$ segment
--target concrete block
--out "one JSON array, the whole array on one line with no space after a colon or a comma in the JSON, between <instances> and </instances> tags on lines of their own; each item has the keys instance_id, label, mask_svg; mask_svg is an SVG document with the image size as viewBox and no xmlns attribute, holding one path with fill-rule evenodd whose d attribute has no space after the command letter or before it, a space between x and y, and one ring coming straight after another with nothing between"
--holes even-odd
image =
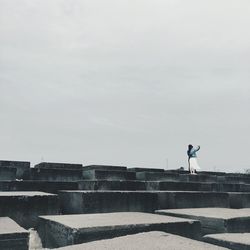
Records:
<instances>
[{"instance_id":1,"label":"concrete block","mask_svg":"<svg viewBox=\"0 0 250 250\"><path fill-rule=\"evenodd\" d=\"M77 170L82 170L83 167L82 164L63 163L46 162L42 162L40 163L35 165L34 168L39 168L39 169L43 168L60 169Z\"/></svg>"},{"instance_id":2,"label":"concrete block","mask_svg":"<svg viewBox=\"0 0 250 250\"><path fill-rule=\"evenodd\" d=\"M164 172L164 169L154 168L144 168L138 167L134 167L132 168L128 168L128 171L141 172Z\"/></svg>"},{"instance_id":3,"label":"concrete block","mask_svg":"<svg viewBox=\"0 0 250 250\"><path fill-rule=\"evenodd\" d=\"M119 236L138 233L158 230L161 231L173 233L194 238L200 238L200 223L196 221L152 214L144 213L107 213L103 214L88 214L72 215L50 216L40 216L40 234L44 234L44 247L57 247L82 243L101 239L112 238Z\"/></svg>"},{"instance_id":4,"label":"concrete block","mask_svg":"<svg viewBox=\"0 0 250 250\"><path fill-rule=\"evenodd\" d=\"M187 180L191 182L217 182L217 176L215 175L206 174L202 174L198 173L197 175L193 175L189 174L185 175L187 176Z\"/></svg>"},{"instance_id":5,"label":"concrete block","mask_svg":"<svg viewBox=\"0 0 250 250\"><path fill-rule=\"evenodd\" d=\"M180 175L177 173L159 172L136 172L136 178L137 180L152 181L187 181L188 179L188 175Z\"/></svg>"},{"instance_id":6,"label":"concrete block","mask_svg":"<svg viewBox=\"0 0 250 250\"><path fill-rule=\"evenodd\" d=\"M43 215L58 214L59 212L59 203L57 195L50 194L41 192L15 192L9 191L11 192L0 192L0 216L5 217L5 216L9 217L15 221L20 225L25 228L36 227L39 215Z\"/></svg>"},{"instance_id":7,"label":"concrete block","mask_svg":"<svg viewBox=\"0 0 250 250\"><path fill-rule=\"evenodd\" d=\"M120 166L104 165L86 165L88 166L84 166L83 169L84 171L91 170L101 170L106 171L104 170L113 171L126 171L127 169L128 168L124 166Z\"/></svg>"},{"instance_id":8,"label":"concrete block","mask_svg":"<svg viewBox=\"0 0 250 250\"><path fill-rule=\"evenodd\" d=\"M101 250L105 249L112 250L132 250L130 249L137 250L151 250L155 249L160 250L181 250L185 249L200 250L225 250L228 248L220 247L206 243L187 238L180 236L158 231L154 231L150 232L140 233L132 235L122 236L111 239L102 240L86 243L57 248L57 250Z\"/></svg>"},{"instance_id":9,"label":"concrete block","mask_svg":"<svg viewBox=\"0 0 250 250\"><path fill-rule=\"evenodd\" d=\"M250 232L250 209L240 209L218 208L194 208L190 209L180 209L160 210L156 211L157 214L180 217L181 218L187 218L201 221L202 230L203 234L224 233L232 232L241 233L246 232Z\"/></svg>"},{"instance_id":10,"label":"concrete block","mask_svg":"<svg viewBox=\"0 0 250 250\"><path fill-rule=\"evenodd\" d=\"M33 180L38 180L57 181L77 181L82 179L82 170L75 170L63 169L59 169L39 168L31 168L30 179Z\"/></svg>"},{"instance_id":11,"label":"concrete block","mask_svg":"<svg viewBox=\"0 0 250 250\"><path fill-rule=\"evenodd\" d=\"M250 233L222 233L220 234L213 234L204 236L204 241L210 243L220 246L230 249L235 250L249 250L250 248Z\"/></svg>"},{"instance_id":12,"label":"concrete block","mask_svg":"<svg viewBox=\"0 0 250 250\"><path fill-rule=\"evenodd\" d=\"M4 160L0 160L0 168L3 167L7 167L16 168L16 178L19 179L27 179L29 176L30 162L24 161L14 161Z\"/></svg>"},{"instance_id":13,"label":"concrete block","mask_svg":"<svg viewBox=\"0 0 250 250\"><path fill-rule=\"evenodd\" d=\"M16 168L8 167L0 167L0 180L15 180L16 178L16 173L17 169Z\"/></svg>"},{"instance_id":14,"label":"concrete block","mask_svg":"<svg viewBox=\"0 0 250 250\"><path fill-rule=\"evenodd\" d=\"M218 176L217 179L218 182L231 183L247 184L250 184L250 177L245 176L241 177L243 176L231 176L225 175L227 176Z\"/></svg>"},{"instance_id":15,"label":"concrete block","mask_svg":"<svg viewBox=\"0 0 250 250\"><path fill-rule=\"evenodd\" d=\"M127 171L123 171L105 170L84 170L83 172L82 170L83 179L90 180L135 180L136 178L135 172Z\"/></svg>"},{"instance_id":16,"label":"concrete block","mask_svg":"<svg viewBox=\"0 0 250 250\"><path fill-rule=\"evenodd\" d=\"M62 208L62 212L65 214L86 213L94 213L117 212L135 211L138 212L152 212L157 209L157 194L140 191L79 191L63 191L59 192L59 197Z\"/></svg>"},{"instance_id":17,"label":"concrete block","mask_svg":"<svg viewBox=\"0 0 250 250\"><path fill-rule=\"evenodd\" d=\"M210 192L188 191L159 191L158 193L157 191L158 199L158 205L159 209L163 209L186 208L191 208L212 207L229 207L229 197L228 193L216 192Z\"/></svg>"},{"instance_id":18,"label":"concrete block","mask_svg":"<svg viewBox=\"0 0 250 250\"><path fill-rule=\"evenodd\" d=\"M15 222L11 219L7 217L0 217L0 249L5 250L28 250L29 235L28 231L21 227Z\"/></svg>"},{"instance_id":19,"label":"concrete block","mask_svg":"<svg viewBox=\"0 0 250 250\"><path fill-rule=\"evenodd\" d=\"M229 193L229 197L230 207L233 208L250 208L250 193L235 192L231 192Z\"/></svg>"},{"instance_id":20,"label":"concrete block","mask_svg":"<svg viewBox=\"0 0 250 250\"><path fill-rule=\"evenodd\" d=\"M74 188L76 189L83 190L131 190L129 191L136 190L146 190L146 183L142 181L120 181L98 180L85 180L81 181L78 181L78 188Z\"/></svg>"}]
</instances>

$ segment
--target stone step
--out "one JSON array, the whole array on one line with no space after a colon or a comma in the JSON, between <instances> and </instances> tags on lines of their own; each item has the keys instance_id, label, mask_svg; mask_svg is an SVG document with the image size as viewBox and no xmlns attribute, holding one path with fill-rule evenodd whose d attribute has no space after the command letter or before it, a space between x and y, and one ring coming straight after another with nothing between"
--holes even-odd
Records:
<instances>
[{"instance_id":1,"label":"stone step","mask_svg":"<svg viewBox=\"0 0 250 250\"><path fill-rule=\"evenodd\" d=\"M141 172L162 172L166 171L164 169L154 168L144 168L138 167L134 167L132 168L128 168L128 171Z\"/></svg>"},{"instance_id":2,"label":"stone step","mask_svg":"<svg viewBox=\"0 0 250 250\"><path fill-rule=\"evenodd\" d=\"M10 217L20 225L25 228L36 227L39 215L43 215L58 214L59 212L59 201L57 195L40 192L29 192L25 191L17 192L12 191L8 192L0 192L0 217Z\"/></svg>"},{"instance_id":3,"label":"stone step","mask_svg":"<svg viewBox=\"0 0 250 250\"><path fill-rule=\"evenodd\" d=\"M220 234L213 234L204 236L204 241L220 246L235 250L249 250L250 248L250 233L222 233Z\"/></svg>"},{"instance_id":4,"label":"stone step","mask_svg":"<svg viewBox=\"0 0 250 250\"><path fill-rule=\"evenodd\" d=\"M131 171L123 171L105 170L85 170L82 172L83 178L83 179L92 180L135 180L136 178L136 173Z\"/></svg>"},{"instance_id":5,"label":"stone step","mask_svg":"<svg viewBox=\"0 0 250 250\"><path fill-rule=\"evenodd\" d=\"M83 169L84 171L91 170L101 170L106 171L104 170L113 171L126 171L127 169L128 168L124 166L120 166L104 165L86 165L88 166L84 166Z\"/></svg>"},{"instance_id":6,"label":"stone step","mask_svg":"<svg viewBox=\"0 0 250 250\"><path fill-rule=\"evenodd\" d=\"M40 163L35 165L34 168L39 168L39 169L43 168L60 169L77 170L82 170L83 167L82 164L63 163L47 162L42 162Z\"/></svg>"},{"instance_id":7,"label":"stone step","mask_svg":"<svg viewBox=\"0 0 250 250\"><path fill-rule=\"evenodd\" d=\"M42 237L44 247L57 247L82 243L97 240L111 238L124 235L133 234L141 232L146 232L155 230L173 233L192 238L196 238L200 239L200 223L197 221L191 220L146 213L136 213L132 212L128 213L122 213L87 214L73 215L49 216L40 216L39 233Z\"/></svg>"},{"instance_id":8,"label":"stone step","mask_svg":"<svg viewBox=\"0 0 250 250\"><path fill-rule=\"evenodd\" d=\"M0 191L41 191L49 193L58 193L59 190L74 190L78 189L78 183L76 182L68 182L48 181L41 181L26 180L24 181L0 181Z\"/></svg>"},{"instance_id":9,"label":"stone step","mask_svg":"<svg viewBox=\"0 0 250 250\"><path fill-rule=\"evenodd\" d=\"M242 233L246 232L250 232L250 209L247 208L243 209L216 208L215 208L194 208L190 209L181 209L159 210L155 212L158 214L172 216L183 218L187 218L201 221L202 233L205 234L222 233L235 232Z\"/></svg>"},{"instance_id":10,"label":"stone step","mask_svg":"<svg viewBox=\"0 0 250 250\"><path fill-rule=\"evenodd\" d=\"M186 249L195 250L225 250L229 248L221 247L206 243L187 238L180 236L159 231L152 231L150 232L140 233L132 235L122 236L111 239L109 239L80 244L76 245L57 248L57 250L100 250L107 249L112 250L110 249L117 250L115 249L124 250L155 250L153 249L162 250L182 250Z\"/></svg>"},{"instance_id":11,"label":"stone step","mask_svg":"<svg viewBox=\"0 0 250 250\"><path fill-rule=\"evenodd\" d=\"M0 249L5 250L15 250L13 249L20 250L28 250L29 242L29 232L23 228L18 225L18 224L8 217L0 217Z\"/></svg>"},{"instance_id":12,"label":"stone step","mask_svg":"<svg viewBox=\"0 0 250 250\"><path fill-rule=\"evenodd\" d=\"M16 168L8 167L0 167L0 178L1 182L3 180L15 180L16 178L16 173L17 169Z\"/></svg>"},{"instance_id":13,"label":"stone step","mask_svg":"<svg viewBox=\"0 0 250 250\"><path fill-rule=\"evenodd\" d=\"M16 178L19 179L27 179L29 175L30 163L31 162L23 161L16 161L4 160L0 160L0 168L3 167L7 167L16 168Z\"/></svg>"},{"instance_id":14,"label":"stone step","mask_svg":"<svg viewBox=\"0 0 250 250\"><path fill-rule=\"evenodd\" d=\"M218 176L217 181L217 182L230 183L246 184L250 184L250 179L249 175L243 176L229 176L225 175L227 176Z\"/></svg>"},{"instance_id":15,"label":"stone step","mask_svg":"<svg viewBox=\"0 0 250 250\"><path fill-rule=\"evenodd\" d=\"M65 169L39 168L31 168L30 177L31 180L38 180L57 181L75 181L82 180L82 170L73 170Z\"/></svg>"},{"instance_id":16,"label":"stone step","mask_svg":"<svg viewBox=\"0 0 250 250\"><path fill-rule=\"evenodd\" d=\"M114 212L125 212L129 211L136 212L152 212L157 209L157 194L152 192L134 191L89 191L77 190L75 191L59 191L59 197L63 214L99 213Z\"/></svg>"}]
</instances>

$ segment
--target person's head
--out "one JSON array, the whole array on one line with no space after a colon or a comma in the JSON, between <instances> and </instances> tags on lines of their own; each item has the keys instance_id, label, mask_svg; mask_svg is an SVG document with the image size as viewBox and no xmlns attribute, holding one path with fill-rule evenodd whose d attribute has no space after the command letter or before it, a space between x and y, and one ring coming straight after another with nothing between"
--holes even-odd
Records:
<instances>
[{"instance_id":1,"label":"person's head","mask_svg":"<svg viewBox=\"0 0 250 250\"><path fill-rule=\"evenodd\" d=\"M193 145L189 144L188 146L188 150L191 150L193 147Z\"/></svg>"}]
</instances>

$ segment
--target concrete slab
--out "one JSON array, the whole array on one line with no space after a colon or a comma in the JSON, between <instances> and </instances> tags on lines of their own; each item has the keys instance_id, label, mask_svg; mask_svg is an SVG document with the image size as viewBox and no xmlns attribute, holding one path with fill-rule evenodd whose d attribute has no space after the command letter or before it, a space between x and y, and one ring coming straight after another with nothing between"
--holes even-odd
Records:
<instances>
[{"instance_id":1,"label":"concrete slab","mask_svg":"<svg viewBox=\"0 0 250 250\"><path fill-rule=\"evenodd\" d=\"M47 162L42 162L40 163L35 165L34 168L45 168L56 169L60 169L77 170L82 170L82 164L63 163Z\"/></svg>"},{"instance_id":2,"label":"concrete slab","mask_svg":"<svg viewBox=\"0 0 250 250\"><path fill-rule=\"evenodd\" d=\"M16 161L4 160L0 160L0 167L7 167L16 168L16 178L19 179L27 179L29 176L30 162L26 161Z\"/></svg>"},{"instance_id":3,"label":"concrete slab","mask_svg":"<svg viewBox=\"0 0 250 250\"><path fill-rule=\"evenodd\" d=\"M40 192L26 192L28 191L16 192L11 191L9 192L0 192L0 216L6 216L11 218L24 228L37 227L38 216L40 215L59 214L59 201L57 195Z\"/></svg>"},{"instance_id":4,"label":"concrete slab","mask_svg":"<svg viewBox=\"0 0 250 250\"><path fill-rule=\"evenodd\" d=\"M44 236L44 247L57 247L75 244L114 237L148 231L156 230L173 233L193 238L200 238L200 223L193 220L183 219L146 213L129 213L115 213L93 214L70 215L52 216L40 216L40 229L39 234Z\"/></svg>"},{"instance_id":5,"label":"concrete slab","mask_svg":"<svg viewBox=\"0 0 250 250\"><path fill-rule=\"evenodd\" d=\"M157 209L157 205L158 199L157 194L152 192L134 191L92 191L76 190L74 191L59 191L59 197L61 206L63 214L88 213L95 213L118 212L125 212L129 211L138 212L152 212Z\"/></svg>"},{"instance_id":6,"label":"concrete slab","mask_svg":"<svg viewBox=\"0 0 250 250\"><path fill-rule=\"evenodd\" d=\"M132 250L130 249L137 250L151 250L155 249L160 250L167 250L165 249L178 250L188 249L197 250L224 250L228 248L225 248L216 246L202 242L163 232L157 231L150 232L142 233L131 235L118 237L111 239L92 242L70 246L59 248L56 249L61 250L113 250Z\"/></svg>"},{"instance_id":7,"label":"concrete slab","mask_svg":"<svg viewBox=\"0 0 250 250\"><path fill-rule=\"evenodd\" d=\"M143 172L162 172L166 171L164 169L154 168L146 168L138 167L134 167L132 168L128 168L128 171Z\"/></svg>"},{"instance_id":8,"label":"concrete slab","mask_svg":"<svg viewBox=\"0 0 250 250\"><path fill-rule=\"evenodd\" d=\"M29 233L28 231L21 227L15 222L11 219L7 217L0 217L0 249L8 250L12 250L16 249L21 250L28 250Z\"/></svg>"},{"instance_id":9,"label":"concrete slab","mask_svg":"<svg viewBox=\"0 0 250 250\"><path fill-rule=\"evenodd\" d=\"M250 177L249 175L243 176L231 176L225 175L227 176L218 176L217 180L218 182L229 183L233 183L246 184L250 184Z\"/></svg>"},{"instance_id":10,"label":"concrete slab","mask_svg":"<svg viewBox=\"0 0 250 250\"><path fill-rule=\"evenodd\" d=\"M135 172L127 171L123 171L105 170L84 170L83 172L82 170L83 179L88 180L135 180L136 178L136 174Z\"/></svg>"},{"instance_id":11,"label":"concrete slab","mask_svg":"<svg viewBox=\"0 0 250 250\"><path fill-rule=\"evenodd\" d=\"M84 166L83 169L84 171L91 170L101 170L106 171L104 170L115 171L126 171L127 169L127 167L125 166L120 166L104 165L86 165L88 166Z\"/></svg>"},{"instance_id":12,"label":"concrete slab","mask_svg":"<svg viewBox=\"0 0 250 250\"><path fill-rule=\"evenodd\" d=\"M250 233L224 233L220 234L213 234L204 236L204 240L207 242L221 246L226 247L230 249L237 250L249 250L250 248Z\"/></svg>"},{"instance_id":13,"label":"concrete slab","mask_svg":"<svg viewBox=\"0 0 250 250\"><path fill-rule=\"evenodd\" d=\"M31 168L30 177L31 180L38 180L57 181L77 181L82 179L82 170L75 170L63 169L59 169L39 168Z\"/></svg>"},{"instance_id":14,"label":"concrete slab","mask_svg":"<svg viewBox=\"0 0 250 250\"><path fill-rule=\"evenodd\" d=\"M230 207L233 208L250 208L250 193L244 192L246 193L238 192L230 192L229 195Z\"/></svg>"},{"instance_id":15,"label":"concrete slab","mask_svg":"<svg viewBox=\"0 0 250 250\"><path fill-rule=\"evenodd\" d=\"M194 208L192 209L182 209L160 210L156 211L157 214L164 214L169 216L173 216L198 220L201 222L203 234L224 233L231 232L241 233L246 232L250 232L250 209L239 209L217 208Z\"/></svg>"},{"instance_id":16,"label":"concrete slab","mask_svg":"<svg viewBox=\"0 0 250 250\"><path fill-rule=\"evenodd\" d=\"M161 172L136 172L136 178L137 180L148 181L188 181L188 175L183 175L183 176L177 173Z\"/></svg>"},{"instance_id":17,"label":"concrete slab","mask_svg":"<svg viewBox=\"0 0 250 250\"><path fill-rule=\"evenodd\" d=\"M16 178L16 171L18 171L14 168L10 167L0 167L0 180L15 180Z\"/></svg>"},{"instance_id":18,"label":"concrete slab","mask_svg":"<svg viewBox=\"0 0 250 250\"><path fill-rule=\"evenodd\" d=\"M84 180L82 181L78 181L78 188L76 189L83 190L146 190L146 182L142 181L132 181L134 180L128 181L120 181L98 180Z\"/></svg>"}]
</instances>

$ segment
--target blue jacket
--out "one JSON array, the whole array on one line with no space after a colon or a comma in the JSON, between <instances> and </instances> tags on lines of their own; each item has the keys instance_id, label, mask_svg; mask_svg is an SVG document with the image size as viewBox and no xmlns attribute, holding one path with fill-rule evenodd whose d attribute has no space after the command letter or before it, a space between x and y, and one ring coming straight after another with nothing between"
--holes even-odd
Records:
<instances>
[{"instance_id":1,"label":"blue jacket","mask_svg":"<svg viewBox=\"0 0 250 250\"><path fill-rule=\"evenodd\" d=\"M193 147L190 151L187 151L188 156L189 158L196 157L197 157L196 152L200 150L200 146L196 146L198 147L196 148Z\"/></svg>"}]
</instances>

